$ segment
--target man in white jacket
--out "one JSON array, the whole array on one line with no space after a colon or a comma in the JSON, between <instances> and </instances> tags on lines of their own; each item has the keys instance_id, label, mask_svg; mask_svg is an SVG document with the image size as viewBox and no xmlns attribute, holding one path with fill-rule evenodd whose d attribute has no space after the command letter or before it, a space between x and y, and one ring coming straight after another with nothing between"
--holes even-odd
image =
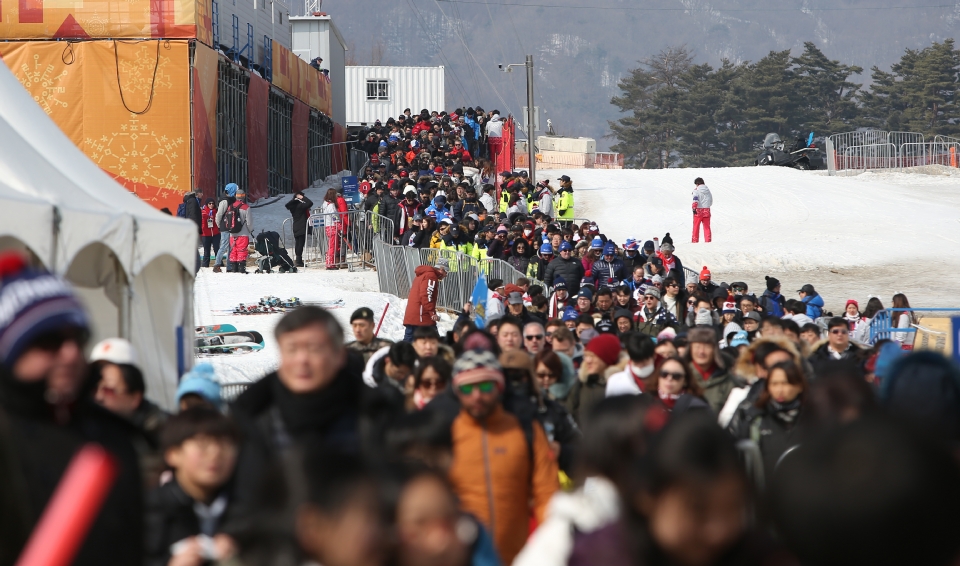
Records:
<instances>
[{"instance_id":1,"label":"man in white jacket","mask_svg":"<svg viewBox=\"0 0 960 566\"><path fill-rule=\"evenodd\" d=\"M712 194L702 178L699 177L695 179L695 188L693 192L693 199L692 203L693 215L693 228L692 243L699 243L700 226L703 225L704 239L706 243L712 242L711 219Z\"/></svg>"},{"instance_id":2,"label":"man in white jacket","mask_svg":"<svg viewBox=\"0 0 960 566\"><path fill-rule=\"evenodd\" d=\"M652 375L655 369L654 361L655 353L655 345L651 337L638 333L631 333L626 341L626 349L630 360L623 371L610 376L607 381L605 396L610 397L620 395L638 395L642 393L642 384L645 379Z\"/></svg>"}]
</instances>

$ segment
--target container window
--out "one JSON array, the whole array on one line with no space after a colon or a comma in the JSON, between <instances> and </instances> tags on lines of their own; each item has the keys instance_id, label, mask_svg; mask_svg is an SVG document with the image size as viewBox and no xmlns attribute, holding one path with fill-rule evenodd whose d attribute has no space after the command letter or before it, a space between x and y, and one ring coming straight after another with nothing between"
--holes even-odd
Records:
<instances>
[{"instance_id":1,"label":"container window","mask_svg":"<svg viewBox=\"0 0 960 566\"><path fill-rule=\"evenodd\" d=\"M366 92L367 92L366 99L369 100L389 100L389 81L384 79L368 79L366 82L367 87Z\"/></svg>"}]
</instances>

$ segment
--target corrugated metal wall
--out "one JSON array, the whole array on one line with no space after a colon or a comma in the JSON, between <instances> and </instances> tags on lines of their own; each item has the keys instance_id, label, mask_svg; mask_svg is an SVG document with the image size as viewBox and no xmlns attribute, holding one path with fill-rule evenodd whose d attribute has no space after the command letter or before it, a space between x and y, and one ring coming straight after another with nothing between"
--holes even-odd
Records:
<instances>
[{"instance_id":1,"label":"corrugated metal wall","mask_svg":"<svg viewBox=\"0 0 960 566\"><path fill-rule=\"evenodd\" d=\"M410 108L414 114L425 108L432 111L446 110L445 99L444 67L432 67L347 66L346 71L345 90L346 122L348 126L371 123L377 120L385 121L390 117L395 117L402 113L405 108ZM389 87L389 99L384 101L367 101L367 80L387 80Z\"/></svg>"}]
</instances>

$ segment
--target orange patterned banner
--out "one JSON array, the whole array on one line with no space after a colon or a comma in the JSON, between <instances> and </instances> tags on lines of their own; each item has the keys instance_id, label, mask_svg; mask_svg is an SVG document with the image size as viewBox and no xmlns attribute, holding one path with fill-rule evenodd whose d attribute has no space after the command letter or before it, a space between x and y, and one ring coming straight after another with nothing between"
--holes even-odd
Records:
<instances>
[{"instance_id":1,"label":"orange patterned banner","mask_svg":"<svg viewBox=\"0 0 960 566\"><path fill-rule=\"evenodd\" d=\"M6 64L46 112L87 156L129 189L158 208L167 207L175 211L185 192L191 190L189 44L185 41L152 41L132 42L94 41L71 44L57 42L30 42L0 43L0 54Z\"/></svg>"},{"instance_id":2,"label":"orange patterned banner","mask_svg":"<svg viewBox=\"0 0 960 566\"><path fill-rule=\"evenodd\" d=\"M211 44L211 0L0 0L0 39L80 39L103 38L197 38L207 44Z\"/></svg>"},{"instance_id":3,"label":"orange patterned banner","mask_svg":"<svg viewBox=\"0 0 960 566\"><path fill-rule=\"evenodd\" d=\"M275 41L273 47L272 83L280 89L328 116L332 115L332 96L329 78L312 67L305 61Z\"/></svg>"}]
</instances>

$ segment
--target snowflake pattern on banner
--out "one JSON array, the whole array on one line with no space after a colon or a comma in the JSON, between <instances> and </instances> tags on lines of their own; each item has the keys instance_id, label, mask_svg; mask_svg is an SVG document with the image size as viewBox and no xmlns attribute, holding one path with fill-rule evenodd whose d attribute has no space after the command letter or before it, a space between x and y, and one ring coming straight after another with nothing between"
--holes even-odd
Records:
<instances>
[{"instance_id":1,"label":"snowflake pattern on banner","mask_svg":"<svg viewBox=\"0 0 960 566\"><path fill-rule=\"evenodd\" d=\"M171 78L166 70L170 63L170 58L161 54L157 60L156 51L151 51L146 47L141 47L139 56L133 59L121 59L119 63L122 89L129 103L134 100L141 100L145 103L150 94L150 88L153 87L154 93L162 88L169 89L173 86ZM154 70L156 66L156 71L154 79Z\"/></svg>"},{"instance_id":2,"label":"snowflake pattern on banner","mask_svg":"<svg viewBox=\"0 0 960 566\"><path fill-rule=\"evenodd\" d=\"M128 121L118 127L120 131L102 136L98 139L86 138L85 143L85 153L102 168L134 182L159 187L164 187L177 183L179 176L173 172L185 141L182 137L169 138L165 135L157 135L143 119L132 112Z\"/></svg>"},{"instance_id":3,"label":"snowflake pattern on banner","mask_svg":"<svg viewBox=\"0 0 960 566\"><path fill-rule=\"evenodd\" d=\"M40 85L42 89L39 94L35 94L33 98L43 109L46 114L51 115L54 107L68 108L68 103L59 99L58 95L66 93L66 88L59 82L67 77L68 73L66 69L57 74L53 65L41 63L39 55L34 55L32 69L26 62L20 66L20 81L27 90L32 93L35 85Z\"/></svg>"}]
</instances>

